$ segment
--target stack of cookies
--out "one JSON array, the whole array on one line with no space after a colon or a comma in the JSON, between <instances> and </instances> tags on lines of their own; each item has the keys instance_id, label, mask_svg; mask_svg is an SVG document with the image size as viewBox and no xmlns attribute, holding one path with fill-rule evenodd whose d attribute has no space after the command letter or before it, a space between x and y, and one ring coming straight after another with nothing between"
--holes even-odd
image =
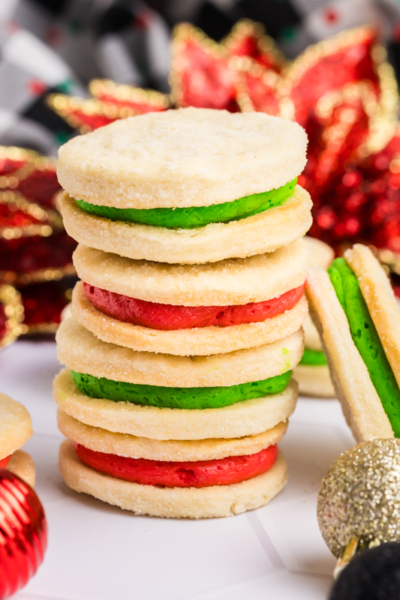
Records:
<instances>
[{"instance_id":1,"label":"stack of cookies","mask_svg":"<svg viewBox=\"0 0 400 600\"><path fill-rule=\"evenodd\" d=\"M69 487L134 512L158 516L199 518L227 516L262 506L281 490L286 480L286 464L276 445L284 434L297 400L297 386L290 374L303 355L302 324L308 310L304 294L307 254L303 238L311 223L311 198L295 181L306 161L306 135L298 124L259 113L232 114L222 111L188 108L128 118L69 141L59 152L58 177L65 191L58 200L67 232L80 243L73 258L80 280L73 293L72 314L62 323L57 336L59 359L67 367L54 381L60 431L67 437L60 450L60 470Z\"/></svg>"}]
</instances>

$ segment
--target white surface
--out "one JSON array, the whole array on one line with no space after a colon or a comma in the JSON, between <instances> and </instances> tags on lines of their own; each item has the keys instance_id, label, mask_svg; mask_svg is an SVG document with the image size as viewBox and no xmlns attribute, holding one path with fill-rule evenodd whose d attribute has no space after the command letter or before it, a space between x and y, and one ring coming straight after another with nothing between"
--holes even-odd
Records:
<instances>
[{"instance_id":1,"label":"white surface","mask_svg":"<svg viewBox=\"0 0 400 600\"><path fill-rule=\"evenodd\" d=\"M15 596L15 600L260 600L322 600L327 597L335 562L320 536L316 518L316 499L320 481L329 466L340 453L353 445L352 438L345 424L337 401L300 399L286 436L281 444L289 467L289 482L285 490L266 507L233 518L196 521L159 519L137 516L71 491L65 486L57 470L57 453L61 436L56 429L55 404L51 396L52 380L59 369L54 342L19 342L0 352L0 390L25 404L32 416L35 434L25 447L34 457L37 470L37 491L44 505L49 525L49 545L44 564L25 589Z\"/></svg>"}]
</instances>

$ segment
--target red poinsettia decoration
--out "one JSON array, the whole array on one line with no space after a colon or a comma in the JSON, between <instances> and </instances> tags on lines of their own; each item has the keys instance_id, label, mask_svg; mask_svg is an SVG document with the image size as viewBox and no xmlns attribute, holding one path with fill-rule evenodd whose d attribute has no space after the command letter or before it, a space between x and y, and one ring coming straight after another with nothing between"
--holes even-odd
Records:
<instances>
[{"instance_id":1,"label":"red poinsettia decoration","mask_svg":"<svg viewBox=\"0 0 400 600\"><path fill-rule=\"evenodd\" d=\"M55 159L42 156L33 151L21 148L0 146L0 190L12 190L20 192L25 198L44 207L50 208L54 208L55 195L60 189L56 174L56 163Z\"/></svg>"},{"instance_id":2,"label":"red poinsettia decoration","mask_svg":"<svg viewBox=\"0 0 400 600\"><path fill-rule=\"evenodd\" d=\"M312 234L333 245L338 252L355 241L363 241L396 253L400 251L400 195L397 190L400 170L400 134L396 133L398 93L393 70L387 62L384 48L378 43L376 30L368 26L350 30L310 47L291 64L287 64L261 26L247 21L240 21L221 43L214 42L194 26L185 23L175 27L172 44L171 101L173 106L195 106L240 111L260 111L296 120L306 129L309 139L308 162L299 182L310 191L314 202ZM109 119L124 118L120 110L127 109L140 113L168 108L168 97L153 97L153 103L140 104L140 94L150 92L107 82L93 82L91 91L102 105L103 115ZM77 126L93 129L105 123L92 120L89 125L81 119ZM116 112L112 118L107 112L111 104ZM80 100L88 110L92 100Z\"/></svg>"},{"instance_id":3,"label":"red poinsettia decoration","mask_svg":"<svg viewBox=\"0 0 400 600\"><path fill-rule=\"evenodd\" d=\"M263 26L245 19L238 22L233 28L229 35L225 38L221 44L225 49L229 57L246 57L251 59L258 63L266 70L272 70L278 73L282 72L286 64L285 58L277 49L272 38L266 35Z\"/></svg>"},{"instance_id":4,"label":"red poinsettia decoration","mask_svg":"<svg viewBox=\"0 0 400 600\"><path fill-rule=\"evenodd\" d=\"M250 35L253 41L249 44L249 25L245 21L222 44L216 44L189 24L179 25L175 31L171 80L173 96L177 104L240 110L254 110L295 119L306 129L309 138L308 163L299 183L309 190L314 202L314 223L310 233L333 245L339 253L347 245L359 240L399 252L400 206L396 206L393 174L389 166L393 169L398 92L393 70L386 60L385 50L378 44L376 31L369 26L341 33L335 37L310 47L290 65L271 62L267 68L254 51L255 46L273 49L272 42L268 37L262 44L259 29L257 38L254 28ZM230 55L228 49L233 36L241 50L239 58ZM387 157L386 172L382 172L383 156ZM378 163L382 170L374 168ZM249 49L246 57L244 48Z\"/></svg>"},{"instance_id":5,"label":"red poinsettia decoration","mask_svg":"<svg viewBox=\"0 0 400 600\"><path fill-rule=\"evenodd\" d=\"M8 190L0 192L0 280L8 283L21 284L59 279L64 275L74 273L71 263L72 252L75 247L75 242L65 234L59 214L54 210L44 208L28 200L17 192Z\"/></svg>"},{"instance_id":6,"label":"red poinsettia decoration","mask_svg":"<svg viewBox=\"0 0 400 600\"><path fill-rule=\"evenodd\" d=\"M0 146L0 283L14 284L17 288L24 308L24 322L18 333L34 332L53 330L60 320L60 314L68 299L65 295L65 287L64 278L75 273L72 263L72 253L76 246L76 242L65 233L59 213L55 210L55 197L60 189L57 179L54 159L43 157L35 152L20 148Z\"/></svg>"}]
</instances>

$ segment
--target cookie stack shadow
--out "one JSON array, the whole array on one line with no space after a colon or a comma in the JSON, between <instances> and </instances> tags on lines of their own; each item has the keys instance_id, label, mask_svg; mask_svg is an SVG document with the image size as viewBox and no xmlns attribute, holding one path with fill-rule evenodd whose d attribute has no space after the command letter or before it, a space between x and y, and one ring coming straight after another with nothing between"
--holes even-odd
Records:
<instances>
[{"instance_id":1,"label":"cookie stack shadow","mask_svg":"<svg viewBox=\"0 0 400 600\"><path fill-rule=\"evenodd\" d=\"M65 191L58 200L67 232L80 243L73 260L80 280L73 293L72 315L63 322L57 334L59 360L68 367L55 378L54 390L60 431L67 437L60 450L60 471L66 483L73 489L134 512L156 516L200 518L228 516L265 505L286 483L286 463L277 445L285 433L297 399L297 385L290 375L302 357L304 347L301 327L308 310L304 292L307 269L307 254L303 238L311 223L311 198L295 181L305 165L306 135L297 124L258 113L235 114L201 109L182 109L129 118L75 139L61 148L58 169L59 180Z\"/></svg>"}]
</instances>

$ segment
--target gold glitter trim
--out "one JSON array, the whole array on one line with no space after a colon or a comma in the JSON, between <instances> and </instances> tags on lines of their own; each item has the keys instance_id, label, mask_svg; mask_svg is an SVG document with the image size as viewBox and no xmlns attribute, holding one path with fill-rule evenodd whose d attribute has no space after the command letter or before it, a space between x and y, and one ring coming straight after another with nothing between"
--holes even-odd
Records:
<instances>
[{"instance_id":1,"label":"gold glitter trim","mask_svg":"<svg viewBox=\"0 0 400 600\"><path fill-rule=\"evenodd\" d=\"M0 280L17 285L25 285L33 283L38 283L61 280L63 277L67 276L76 275L76 271L72 263L61 268L48 268L39 270L26 274L22 274L11 271L0 270Z\"/></svg>"},{"instance_id":2,"label":"gold glitter trim","mask_svg":"<svg viewBox=\"0 0 400 600\"><path fill-rule=\"evenodd\" d=\"M35 171L46 170L51 170L55 171L56 167L56 159L39 155L37 152L17 147L0 146L0 160L24 160L28 163L8 174L0 175L0 188L6 188L13 189L17 187L19 182L25 179Z\"/></svg>"},{"instance_id":3,"label":"gold glitter trim","mask_svg":"<svg viewBox=\"0 0 400 600\"><path fill-rule=\"evenodd\" d=\"M375 65L379 83L380 95L377 108L370 122L370 134L366 144L365 154L376 153L382 150L389 142L395 133L397 125L397 111L399 100L399 92L395 73L393 68L386 60L386 49L377 43L373 48L372 54Z\"/></svg>"},{"instance_id":4,"label":"gold glitter trim","mask_svg":"<svg viewBox=\"0 0 400 600\"><path fill-rule=\"evenodd\" d=\"M24 165L7 174L0 175L0 188L16 188L21 178L26 178L34 169L34 162L39 159L39 154L33 151L17 147L12 147L0 146L0 160L23 161L27 161Z\"/></svg>"},{"instance_id":5,"label":"gold glitter trim","mask_svg":"<svg viewBox=\"0 0 400 600\"><path fill-rule=\"evenodd\" d=\"M182 61L182 49L187 42L192 40L200 46L207 53L214 59L227 61L229 58L224 47L211 39L202 31L189 23L182 23L175 26L172 33L172 45L171 43L172 54L171 69L169 77L169 82L171 89L171 98L173 103L178 106L187 106L184 102L184 96L181 83Z\"/></svg>"},{"instance_id":6,"label":"gold glitter trim","mask_svg":"<svg viewBox=\"0 0 400 600\"><path fill-rule=\"evenodd\" d=\"M393 68L386 60L386 50L380 44L374 43L372 49L372 60L374 64L379 86L380 95L378 100L375 104L375 109L371 113L368 139L359 150L360 157L364 157L372 153L378 152L386 146L394 134L397 121L397 109L399 98L397 83ZM361 43L366 40L376 38L376 30L369 26L365 26L341 32L335 36L309 47L290 65L286 68L283 74L283 80L281 94L290 96L291 91L299 82L306 72L325 57L342 51L347 47Z\"/></svg>"},{"instance_id":7,"label":"gold glitter trim","mask_svg":"<svg viewBox=\"0 0 400 600\"><path fill-rule=\"evenodd\" d=\"M89 87L90 93L98 100L110 103L110 100L106 100L105 96L108 94L120 102L129 102L146 104L158 109L165 110L170 107L170 100L168 96L157 91L135 87L130 85L118 84L110 80L104 79L95 79L90 82Z\"/></svg>"},{"instance_id":8,"label":"gold glitter trim","mask_svg":"<svg viewBox=\"0 0 400 600\"><path fill-rule=\"evenodd\" d=\"M7 204L11 210L20 210L40 221L45 221L42 223L25 225L18 227L0 227L0 239L6 240L19 239L23 237L31 237L35 236L48 237L54 232L62 230L63 226L61 216L55 210L49 209L45 209L38 205L29 201L19 193L8 190L0 193L0 204Z\"/></svg>"},{"instance_id":9,"label":"gold glitter trim","mask_svg":"<svg viewBox=\"0 0 400 600\"><path fill-rule=\"evenodd\" d=\"M279 104L279 113L276 115L293 121L295 114L295 109L293 101L288 97L283 96L281 92L282 83L282 79L275 71L265 68L256 61L248 57L238 57L234 56L229 61L235 75L237 94L237 102L242 112L256 111L254 105L247 90L247 85L243 75L248 74L255 78L262 79L266 85L274 90Z\"/></svg>"},{"instance_id":10,"label":"gold glitter trim","mask_svg":"<svg viewBox=\"0 0 400 600\"><path fill-rule=\"evenodd\" d=\"M19 292L13 287L9 285L0 285L0 304L3 305L6 317L6 334L4 338L0 340L0 348L4 347L12 342L23 333L23 326L22 324L24 316L24 309Z\"/></svg>"},{"instance_id":11,"label":"gold glitter trim","mask_svg":"<svg viewBox=\"0 0 400 600\"><path fill-rule=\"evenodd\" d=\"M48 334L56 334L57 330L60 325L59 323L45 323L41 324L32 326L24 325L23 335L28 336Z\"/></svg>"},{"instance_id":12,"label":"gold glitter trim","mask_svg":"<svg viewBox=\"0 0 400 600\"><path fill-rule=\"evenodd\" d=\"M112 103L94 99L84 99L76 97L72 97L62 94L52 94L47 97L46 101L50 107L72 127L79 130L81 134L84 134L93 131L93 128L88 125L83 123L79 116L75 114L78 111L90 116L99 117L104 116L112 120L122 119L140 114L140 112L128 107L119 107Z\"/></svg>"},{"instance_id":13,"label":"gold glitter trim","mask_svg":"<svg viewBox=\"0 0 400 600\"><path fill-rule=\"evenodd\" d=\"M228 54L231 54L232 49L238 42L241 38L250 37L256 39L259 52L270 60L271 62L277 69L282 70L286 64L286 60L284 56L276 46L274 40L265 33L265 29L262 24L246 19L242 19L236 23L229 34L222 40L221 44L226 50Z\"/></svg>"},{"instance_id":14,"label":"gold glitter trim","mask_svg":"<svg viewBox=\"0 0 400 600\"><path fill-rule=\"evenodd\" d=\"M351 104L343 108L337 122L333 125L325 129L324 134L325 141L332 141L338 138L344 139L357 119L357 108L352 108L351 103L357 100L360 100L369 121L375 117L378 109L378 103L375 96L372 84L368 81L363 81L358 83L351 83L338 90L333 91L326 94L317 102L316 109L316 115L322 120L330 118L334 109L344 103ZM363 158L369 151L369 137L357 150L358 158Z\"/></svg>"},{"instance_id":15,"label":"gold glitter trim","mask_svg":"<svg viewBox=\"0 0 400 600\"><path fill-rule=\"evenodd\" d=\"M376 33L375 29L369 26L363 26L343 31L332 37L317 43L309 47L296 59L286 68L283 74L285 79L285 92L290 93L290 88L294 87L307 71L325 57L336 53L345 49L346 47L358 44L368 39L372 39L376 37Z\"/></svg>"},{"instance_id":16,"label":"gold glitter trim","mask_svg":"<svg viewBox=\"0 0 400 600\"><path fill-rule=\"evenodd\" d=\"M18 161L24 160L29 162L33 162L41 156L36 151L15 146L4 146L0 145L0 160L8 159Z\"/></svg>"}]
</instances>

